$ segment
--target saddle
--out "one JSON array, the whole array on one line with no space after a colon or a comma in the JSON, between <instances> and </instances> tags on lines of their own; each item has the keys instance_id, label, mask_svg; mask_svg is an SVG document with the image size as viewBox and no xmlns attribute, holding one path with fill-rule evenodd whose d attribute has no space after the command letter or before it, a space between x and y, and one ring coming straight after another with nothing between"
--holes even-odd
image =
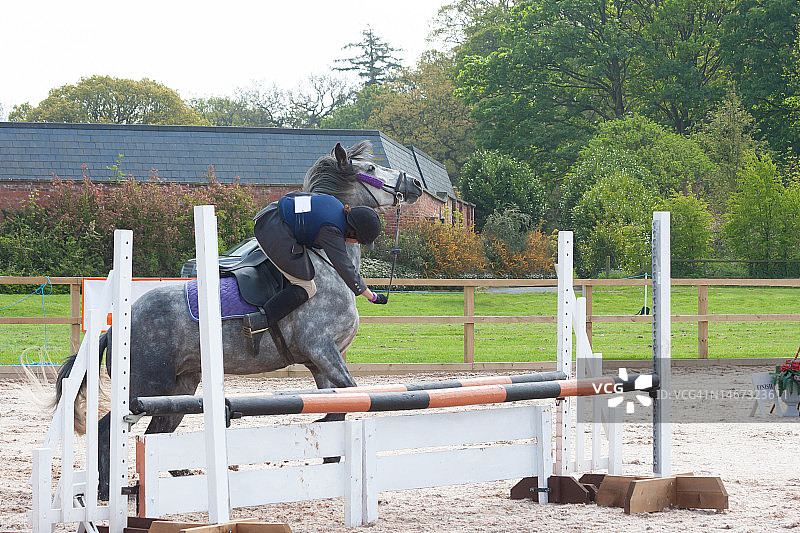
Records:
<instances>
[{"instance_id":1,"label":"saddle","mask_svg":"<svg viewBox=\"0 0 800 533\"><path fill-rule=\"evenodd\" d=\"M236 278L240 292L244 300L254 306L262 308L269 299L289 284L288 280L281 273L271 262L260 248L256 249L236 264L228 266L220 266L220 277L232 276Z\"/></svg>"},{"instance_id":2,"label":"saddle","mask_svg":"<svg viewBox=\"0 0 800 533\"><path fill-rule=\"evenodd\" d=\"M220 277L232 276L236 278L241 296L248 303L257 307L263 315L266 302L290 283L275 266L261 249L257 248L238 263L228 266L220 266ZM268 330L281 356L288 361L292 361L284 338L277 324ZM250 339L254 355L258 355L261 337L264 330L253 333L249 327L243 327L243 334Z\"/></svg>"}]
</instances>

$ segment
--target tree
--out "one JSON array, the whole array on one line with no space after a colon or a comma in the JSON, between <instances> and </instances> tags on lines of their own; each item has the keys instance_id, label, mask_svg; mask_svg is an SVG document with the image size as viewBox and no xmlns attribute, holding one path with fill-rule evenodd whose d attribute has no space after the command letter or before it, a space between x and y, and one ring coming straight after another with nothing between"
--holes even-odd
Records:
<instances>
[{"instance_id":1,"label":"tree","mask_svg":"<svg viewBox=\"0 0 800 533\"><path fill-rule=\"evenodd\" d=\"M461 174L460 187L464 200L475 203L475 228L481 231L487 219L495 210L505 208L512 205L517 207L521 212L531 217L531 224L538 225L542 223L547 207L547 197L544 187L527 164L499 152L482 150L473 155L464 166Z\"/></svg>"},{"instance_id":2,"label":"tree","mask_svg":"<svg viewBox=\"0 0 800 533\"><path fill-rule=\"evenodd\" d=\"M713 234L712 230L714 218L710 212L707 204L694 195L677 193L663 202L663 210L670 211L671 229L671 253L673 259L701 259L709 256ZM700 272L699 266L689 263L676 265L676 277Z\"/></svg>"},{"instance_id":3,"label":"tree","mask_svg":"<svg viewBox=\"0 0 800 533\"><path fill-rule=\"evenodd\" d=\"M723 34L721 38L721 54L730 70L730 75L740 92L744 108L755 118L757 126L776 154L783 154L789 149L796 155L800 146L800 137L796 113L800 108L797 96L800 92L800 59L798 55L800 4L795 0L739 0L733 12L725 21Z\"/></svg>"},{"instance_id":4,"label":"tree","mask_svg":"<svg viewBox=\"0 0 800 533\"><path fill-rule=\"evenodd\" d=\"M572 211L586 192L602 178L623 171L664 198L678 191L701 193L705 192L704 186L717 169L696 141L673 132L647 118L637 115L632 115L621 119L603 123L581 151L577 162L566 176L562 185L562 195L560 219L566 228L575 223Z\"/></svg>"},{"instance_id":5,"label":"tree","mask_svg":"<svg viewBox=\"0 0 800 533\"><path fill-rule=\"evenodd\" d=\"M395 81L388 84L388 90L380 93L366 125L379 129L403 143L417 146L445 165L451 176L457 176L467 159L474 151L474 125L468 109L462 101L454 95L454 88L451 76L453 62L444 56L429 52L421 58L416 69L406 71Z\"/></svg>"},{"instance_id":6,"label":"tree","mask_svg":"<svg viewBox=\"0 0 800 533\"><path fill-rule=\"evenodd\" d=\"M720 40L723 25L731 11L736 0L649 0L631 12L642 32L637 36L637 49L642 55L642 61L635 67L635 75L631 76L630 89L640 102L639 111L670 126L678 133L688 133L695 124L703 119L714 104L721 99L725 91L724 64L720 55Z\"/></svg>"},{"instance_id":7,"label":"tree","mask_svg":"<svg viewBox=\"0 0 800 533\"><path fill-rule=\"evenodd\" d=\"M743 171L747 162L760 153L769 149L766 143L755 138L758 134L753 117L743 109L741 100L736 92L731 90L719 105L710 112L707 119L692 137L698 142L717 169L707 176L707 180L703 183L704 195L718 213L723 212L731 194L735 191L739 177Z\"/></svg>"},{"instance_id":8,"label":"tree","mask_svg":"<svg viewBox=\"0 0 800 533\"><path fill-rule=\"evenodd\" d=\"M289 103L289 110L285 121L289 127L302 128L318 128L324 119L338 109L348 104L352 101L354 91L345 79L327 75L313 75L308 78L306 83L299 86L297 90L289 93L288 99Z\"/></svg>"},{"instance_id":9,"label":"tree","mask_svg":"<svg viewBox=\"0 0 800 533\"><path fill-rule=\"evenodd\" d=\"M614 149L630 154L637 165L644 170L645 185L653 188L664 196L676 191L692 189L702 182L713 169L713 165L701 148L695 141L672 131L641 115L633 114L620 119L603 123L586 145L586 152Z\"/></svg>"},{"instance_id":10,"label":"tree","mask_svg":"<svg viewBox=\"0 0 800 533\"><path fill-rule=\"evenodd\" d=\"M343 47L344 50L355 49L359 52L350 58L334 60L338 63L343 63L347 66L333 68L338 71L355 71L363 81L365 85L374 85L382 83L391 78L394 71L402 67L399 61L393 54L402 50L392 47L375 34L369 25L362 33L363 41L348 44Z\"/></svg>"},{"instance_id":11,"label":"tree","mask_svg":"<svg viewBox=\"0 0 800 533\"><path fill-rule=\"evenodd\" d=\"M382 95L394 92L386 85L366 85L354 93L351 103L334 110L321 120L321 128L338 129L365 129L375 126L370 126L370 118L379 106L383 105L386 100Z\"/></svg>"},{"instance_id":12,"label":"tree","mask_svg":"<svg viewBox=\"0 0 800 533\"><path fill-rule=\"evenodd\" d=\"M739 181L737 190L730 200L724 232L727 241L735 255L740 258L769 261L792 258L797 255L797 248L792 248L786 244L795 243L800 232L798 213L796 184L787 191L773 161L767 156L750 158ZM777 271L771 263L762 265L754 264L749 265L751 276L774 275Z\"/></svg>"},{"instance_id":13,"label":"tree","mask_svg":"<svg viewBox=\"0 0 800 533\"><path fill-rule=\"evenodd\" d=\"M236 89L234 97L221 97L197 98L190 101L189 105L199 113L201 117L209 123L216 126L275 127L283 127L287 124L288 94L275 85L264 87L254 84L249 87Z\"/></svg>"},{"instance_id":14,"label":"tree","mask_svg":"<svg viewBox=\"0 0 800 533\"><path fill-rule=\"evenodd\" d=\"M431 30L428 37L428 42L438 42L455 50L460 50L461 54L466 56L479 54L478 50L493 50L497 48L498 39L502 24L515 2L514 0L456 0L455 2L442 6L431 24ZM469 50L464 49L465 46L469 46Z\"/></svg>"},{"instance_id":15,"label":"tree","mask_svg":"<svg viewBox=\"0 0 800 533\"><path fill-rule=\"evenodd\" d=\"M51 90L47 98L34 107L27 103L15 107L9 117L11 121L133 124L182 124L195 125L204 123L198 113L186 105L177 93L163 85L145 78L139 81L103 76L94 76L83 78L75 85L67 85Z\"/></svg>"},{"instance_id":16,"label":"tree","mask_svg":"<svg viewBox=\"0 0 800 533\"><path fill-rule=\"evenodd\" d=\"M458 94L474 107L479 147L497 149L532 161L534 165L560 176L578 158L578 152L600 122L622 118L633 111L668 125L678 133L687 133L725 93L724 65L718 52L722 25L736 0L640 0L629 2L602 0L529 0L516 4L509 12L485 11L469 29L466 42L457 48L459 61ZM477 29L485 23L484 33Z\"/></svg>"},{"instance_id":17,"label":"tree","mask_svg":"<svg viewBox=\"0 0 800 533\"><path fill-rule=\"evenodd\" d=\"M606 266L606 257L611 257L611 268L622 269L627 273L635 273L646 269L651 257L649 245L652 213L659 202L656 192L625 169L619 169L600 178L581 198L573 213L575 240L578 244L576 251L576 266L582 275L593 276Z\"/></svg>"},{"instance_id":18,"label":"tree","mask_svg":"<svg viewBox=\"0 0 800 533\"><path fill-rule=\"evenodd\" d=\"M453 75L454 65L452 58L434 52L426 52L420 59L416 68L402 71L394 81L379 85L367 85L355 94L352 104L337 109L321 122L321 126L327 128L358 129L362 128L377 129L391 136L404 144L413 144L446 165L451 178L457 176L466 159L474 152L474 123L464 102L454 95Z\"/></svg>"},{"instance_id":19,"label":"tree","mask_svg":"<svg viewBox=\"0 0 800 533\"><path fill-rule=\"evenodd\" d=\"M501 23L501 30L492 32L495 47L491 49L466 43L460 51L459 95L474 107L479 145L530 159L539 167L560 174L576 159L578 150L594 129L596 122L623 116L629 108L627 84L630 66L636 57L633 39L627 30L628 18L624 8L599 0L537 0L517 4ZM475 32L470 39L485 42L483 33Z\"/></svg>"}]
</instances>

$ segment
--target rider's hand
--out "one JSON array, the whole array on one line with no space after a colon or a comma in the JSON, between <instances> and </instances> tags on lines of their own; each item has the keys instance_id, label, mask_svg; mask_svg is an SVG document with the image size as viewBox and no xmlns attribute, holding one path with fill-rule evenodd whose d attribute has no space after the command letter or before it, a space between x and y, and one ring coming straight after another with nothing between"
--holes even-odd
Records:
<instances>
[{"instance_id":1,"label":"rider's hand","mask_svg":"<svg viewBox=\"0 0 800 533\"><path fill-rule=\"evenodd\" d=\"M378 293L374 293L375 295L375 299L370 301L375 304L387 304L388 300L387 296L383 294Z\"/></svg>"}]
</instances>

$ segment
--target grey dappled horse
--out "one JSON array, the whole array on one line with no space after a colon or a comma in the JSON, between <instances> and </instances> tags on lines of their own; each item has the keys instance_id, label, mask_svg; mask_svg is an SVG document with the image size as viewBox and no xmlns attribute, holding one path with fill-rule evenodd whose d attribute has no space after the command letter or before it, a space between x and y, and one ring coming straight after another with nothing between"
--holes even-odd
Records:
<instances>
[{"instance_id":1,"label":"grey dappled horse","mask_svg":"<svg viewBox=\"0 0 800 533\"><path fill-rule=\"evenodd\" d=\"M269 335L261 336L259 355L254 355L248 339L242 334L242 319L227 319L222 324L224 369L227 374L252 374L278 370L296 362L310 369L318 388L355 386L355 382L346 367L342 355L356 335L359 323L354 294L332 268L312 252L317 294L279 322L292 360L282 358ZM199 325L189 317L183 285L152 289L132 305L130 365L130 397L194 394L201 379ZM419 181L401 172L374 164L370 143L363 141L346 151L338 142L331 155L320 158L307 173L303 186L304 192L332 194L345 204L376 207L393 205L399 200L412 204L422 193ZM100 499L108 498L110 418L107 413L99 422L99 441ZM184 415L153 416L145 433L166 433L175 431ZM100 339L100 353L106 352L106 366L110 375L112 360L110 328ZM61 380L68 375L76 356L72 355L62 366L56 384L56 401L61 397ZM355 266L360 264L360 246L348 245L348 253Z\"/></svg>"}]
</instances>

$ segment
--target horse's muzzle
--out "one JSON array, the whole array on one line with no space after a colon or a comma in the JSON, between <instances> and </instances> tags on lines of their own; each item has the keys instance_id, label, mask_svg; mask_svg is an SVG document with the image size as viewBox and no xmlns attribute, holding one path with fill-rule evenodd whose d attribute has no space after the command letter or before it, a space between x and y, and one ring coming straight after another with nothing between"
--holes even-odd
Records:
<instances>
[{"instance_id":1,"label":"horse's muzzle","mask_svg":"<svg viewBox=\"0 0 800 533\"><path fill-rule=\"evenodd\" d=\"M403 199L406 203L414 203L422 194L422 184L420 180L416 178L408 176L406 173L402 173L398 181L397 192L401 194Z\"/></svg>"}]
</instances>

